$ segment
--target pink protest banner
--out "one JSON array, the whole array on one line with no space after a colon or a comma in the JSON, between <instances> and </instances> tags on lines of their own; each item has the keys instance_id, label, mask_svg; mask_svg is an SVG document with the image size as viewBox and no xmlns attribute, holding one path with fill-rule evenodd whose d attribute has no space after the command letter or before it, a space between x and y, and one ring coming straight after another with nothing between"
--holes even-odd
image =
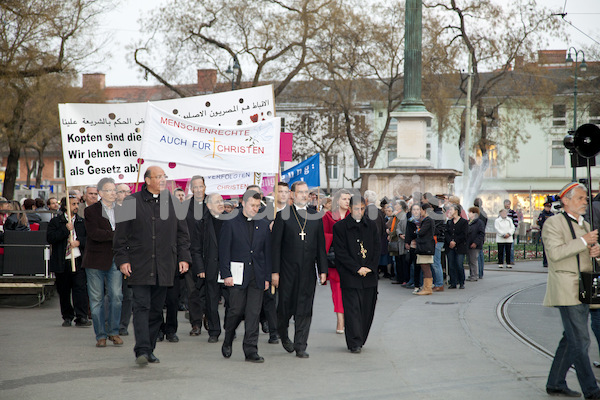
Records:
<instances>
[{"instance_id":1,"label":"pink protest banner","mask_svg":"<svg viewBox=\"0 0 600 400\"><path fill-rule=\"evenodd\" d=\"M285 132L280 132L280 162L287 161L292 161L292 155L293 137L293 133Z\"/></svg>"}]
</instances>

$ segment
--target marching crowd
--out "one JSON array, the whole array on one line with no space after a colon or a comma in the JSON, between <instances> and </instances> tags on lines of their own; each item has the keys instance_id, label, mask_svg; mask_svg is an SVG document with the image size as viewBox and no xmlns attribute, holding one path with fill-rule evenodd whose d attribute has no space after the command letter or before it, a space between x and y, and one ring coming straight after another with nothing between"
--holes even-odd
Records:
<instances>
[{"instance_id":1,"label":"marching crowd","mask_svg":"<svg viewBox=\"0 0 600 400\"><path fill-rule=\"evenodd\" d=\"M203 176L194 176L188 184L193 194L188 198L183 189L166 190L167 177L159 167L149 167L141 190L133 194L128 184L117 184L110 178L102 178L96 186L87 186L83 194L71 190L67 199L24 200L24 214L19 203L0 198L2 231L47 229L47 242L51 245L50 271L54 273L64 326L93 326L97 347L106 347L108 341L117 346L123 345L123 337L128 335L132 314L136 361L140 365L159 362L153 352L157 340L179 342L177 312L185 309L191 326L190 336L199 336L204 325L210 343L217 343L224 328L222 355L229 359L237 326L245 320L244 353L247 361L262 362L257 346L259 328L269 335L269 343L280 343L289 352L305 359L316 283L330 284L338 334L345 334L348 350L359 354L366 340L375 310L378 280L387 278L418 295L428 295L445 290L445 270L448 276L447 289L465 289L465 281L473 282L483 278L483 248L487 219L480 198L469 208L462 207L457 196L422 193L377 201L375 192L368 190L361 196L341 188L331 197L320 198L303 183L277 183L273 193L264 196L259 186L249 186L241 201L225 200L217 193L207 194ZM494 224L498 246L500 267L510 268L514 261L511 247L518 219L508 199ZM295 333L291 340L288 334L289 320L293 317ZM223 325L218 305L226 305ZM465 256L469 266L469 276L465 278Z\"/></svg>"}]
</instances>

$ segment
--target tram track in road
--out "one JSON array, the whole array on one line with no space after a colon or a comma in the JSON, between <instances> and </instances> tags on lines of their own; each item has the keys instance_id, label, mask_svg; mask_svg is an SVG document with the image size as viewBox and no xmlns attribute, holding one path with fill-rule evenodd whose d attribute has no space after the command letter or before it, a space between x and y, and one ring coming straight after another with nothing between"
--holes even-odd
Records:
<instances>
[{"instance_id":1,"label":"tram track in road","mask_svg":"<svg viewBox=\"0 0 600 400\"><path fill-rule=\"evenodd\" d=\"M528 347L549 359L553 359L554 353L552 353L545 348L534 341L521 331L511 319L508 312L508 307L511 303L512 299L523 291L527 291L546 284L545 281L544 283L540 283L520 289L509 294L502 299L498 304L496 310L497 317L502 326L518 340Z\"/></svg>"}]
</instances>

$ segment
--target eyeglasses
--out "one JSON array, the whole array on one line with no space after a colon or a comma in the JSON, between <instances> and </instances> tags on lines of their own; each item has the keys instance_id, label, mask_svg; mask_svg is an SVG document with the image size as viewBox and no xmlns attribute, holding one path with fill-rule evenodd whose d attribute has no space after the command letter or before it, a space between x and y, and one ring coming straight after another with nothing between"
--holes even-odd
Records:
<instances>
[{"instance_id":1,"label":"eyeglasses","mask_svg":"<svg viewBox=\"0 0 600 400\"><path fill-rule=\"evenodd\" d=\"M116 192L118 193L116 194L122 194L124 193L131 194L131 190L121 190Z\"/></svg>"}]
</instances>

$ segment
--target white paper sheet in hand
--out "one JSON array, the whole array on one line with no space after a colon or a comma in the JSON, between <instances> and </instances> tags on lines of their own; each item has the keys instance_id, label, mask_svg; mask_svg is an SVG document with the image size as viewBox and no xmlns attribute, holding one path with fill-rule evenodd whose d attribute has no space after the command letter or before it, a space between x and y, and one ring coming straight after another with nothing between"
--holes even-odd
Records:
<instances>
[{"instance_id":1,"label":"white paper sheet in hand","mask_svg":"<svg viewBox=\"0 0 600 400\"><path fill-rule=\"evenodd\" d=\"M244 263L242 262L232 262L231 261L230 266L232 277L234 281L234 285L242 285L243 281L244 269ZM224 281L221 277L220 272L219 275L217 282L220 283L224 283Z\"/></svg>"}]
</instances>

